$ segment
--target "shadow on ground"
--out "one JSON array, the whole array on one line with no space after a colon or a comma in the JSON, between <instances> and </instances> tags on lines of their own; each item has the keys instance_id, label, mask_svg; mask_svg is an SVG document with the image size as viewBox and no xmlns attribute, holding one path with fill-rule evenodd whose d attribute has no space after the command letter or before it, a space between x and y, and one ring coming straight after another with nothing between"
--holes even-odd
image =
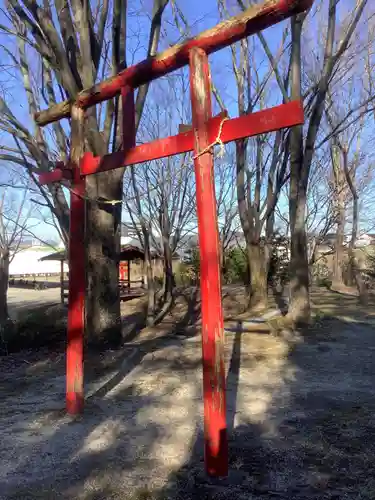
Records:
<instances>
[{"instance_id":1,"label":"shadow on ground","mask_svg":"<svg viewBox=\"0 0 375 500\"><path fill-rule=\"evenodd\" d=\"M333 317L338 316L347 318L359 322L375 322L375 294L369 294L368 304L365 305L360 302L359 298L354 296L332 291L322 287L323 288L314 288L311 293L312 300L315 310L320 312L323 315Z\"/></svg>"},{"instance_id":2,"label":"shadow on ground","mask_svg":"<svg viewBox=\"0 0 375 500\"><path fill-rule=\"evenodd\" d=\"M2 395L0 425L3 446L0 455L0 499L62 498L94 500L105 499L185 499L341 499L371 499L375 490L375 366L373 354L375 347L374 329L366 318L372 317L373 310L364 311L366 317L361 317L354 305L351 321L333 317L336 298L324 295L320 304L331 303L331 317L322 318L314 327L292 334L284 331L277 336L255 331L249 332L238 331L227 335L227 395L230 475L226 480L210 480L204 475L200 355L200 340L191 315L197 313L196 298L192 295L185 314L169 326L146 332L136 338L137 350L128 363L118 359L107 380L94 382L83 418L69 419L59 409L47 411L51 393L51 377L33 384L34 392ZM124 356L130 355L125 344Z\"/></svg>"},{"instance_id":3,"label":"shadow on ground","mask_svg":"<svg viewBox=\"0 0 375 500\"><path fill-rule=\"evenodd\" d=\"M336 319L327 319L299 335L298 340L289 343L287 357L282 376L284 384L275 393L262 418L257 418L256 412L245 416L239 415L238 398L241 391L251 390L252 384L243 380L242 370L251 371L251 363L241 350L248 352L255 335L235 333L228 377L229 477L221 480L208 479L202 472L204 465L202 458L203 437L201 432L197 434L190 458L181 468L170 476L168 485L154 498L163 499L244 499L255 498L314 499L373 498L375 487L375 420L373 416L375 408L375 363L373 357L375 342L374 329L359 323L350 323ZM265 352L263 356L253 356L253 364L268 362Z\"/></svg>"}]
</instances>

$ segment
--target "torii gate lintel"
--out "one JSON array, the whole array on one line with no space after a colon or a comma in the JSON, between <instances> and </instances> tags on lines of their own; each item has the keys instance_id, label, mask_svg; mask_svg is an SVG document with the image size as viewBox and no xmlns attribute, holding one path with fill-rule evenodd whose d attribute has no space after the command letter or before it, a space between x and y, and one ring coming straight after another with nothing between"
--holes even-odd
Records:
<instances>
[{"instance_id":1,"label":"torii gate lintel","mask_svg":"<svg viewBox=\"0 0 375 500\"><path fill-rule=\"evenodd\" d=\"M80 175L85 176L122 167L138 164L166 157L190 152L194 150L194 131L190 126L188 131L147 143L130 147L117 152L98 157L89 152L85 152L79 166ZM301 101L290 101L289 103L283 104L242 116L237 118L227 119L222 127L221 140L225 144L236 140L272 132L283 128L287 128L304 123L304 111ZM57 162L55 170L40 174L39 179L42 184L57 182L64 180L71 180L73 176L72 170L74 166L70 163ZM224 111L207 121L209 143L213 143L218 133L220 125L224 118L228 118L228 113Z\"/></svg>"}]
</instances>

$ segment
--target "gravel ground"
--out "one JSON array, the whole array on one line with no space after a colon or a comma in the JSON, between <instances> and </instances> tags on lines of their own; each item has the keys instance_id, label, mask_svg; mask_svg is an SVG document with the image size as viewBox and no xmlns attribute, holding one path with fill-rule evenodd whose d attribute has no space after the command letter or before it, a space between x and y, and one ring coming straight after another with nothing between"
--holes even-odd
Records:
<instances>
[{"instance_id":1,"label":"gravel ground","mask_svg":"<svg viewBox=\"0 0 375 500\"><path fill-rule=\"evenodd\" d=\"M372 326L356 319L350 322L334 318L322 320L319 325L297 334L275 336L255 331L227 333L226 348L228 419L230 450L230 477L225 481L208 481L203 472L201 364L200 339L193 325L187 335L173 333L165 325L157 329L146 329L132 342L124 346L120 366L108 368L102 377L89 376L86 385L88 399L84 415L75 419L64 415L64 360L60 353L40 353L30 358L21 353L1 360L0 381L0 499L8 499L169 499L326 499L373 499L375 488L375 368L374 364L375 332Z\"/></svg>"},{"instance_id":2,"label":"gravel ground","mask_svg":"<svg viewBox=\"0 0 375 500\"><path fill-rule=\"evenodd\" d=\"M60 303L60 288L53 288L46 290L36 290L21 288L10 287L8 290L8 301L9 313L12 319L16 319L21 314L25 312L44 305Z\"/></svg>"}]
</instances>

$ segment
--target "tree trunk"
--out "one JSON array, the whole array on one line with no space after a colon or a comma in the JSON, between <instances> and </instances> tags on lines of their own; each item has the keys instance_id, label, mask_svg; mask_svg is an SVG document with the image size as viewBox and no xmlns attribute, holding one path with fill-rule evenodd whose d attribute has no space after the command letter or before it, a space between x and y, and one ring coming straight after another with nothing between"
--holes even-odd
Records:
<instances>
[{"instance_id":1,"label":"tree trunk","mask_svg":"<svg viewBox=\"0 0 375 500\"><path fill-rule=\"evenodd\" d=\"M163 195L163 201L161 204L161 210L159 218L159 223L162 234L163 248L163 255L164 259L163 266L164 275L163 280L163 305L161 313L163 315L167 312L172 305L174 282L172 262L172 252L170 240L171 228L171 223L168 211L168 206ZM155 321L161 316L159 312L158 317Z\"/></svg>"},{"instance_id":2,"label":"tree trunk","mask_svg":"<svg viewBox=\"0 0 375 500\"><path fill-rule=\"evenodd\" d=\"M334 177L335 193L335 207L337 224L336 233L336 239L333 269L333 285L335 288L339 288L343 286L343 272L344 250L345 213L345 208L344 173L341 164L339 151L337 147L332 147L332 164Z\"/></svg>"},{"instance_id":3,"label":"tree trunk","mask_svg":"<svg viewBox=\"0 0 375 500\"><path fill-rule=\"evenodd\" d=\"M174 283L173 271L172 262L172 252L168 241L164 241L163 247L164 253L164 303L171 301L173 293Z\"/></svg>"},{"instance_id":4,"label":"tree trunk","mask_svg":"<svg viewBox=\"0 0 375 500\"><path fill-rule=\"evenodd\" d=\"M343 272L344 250L344 236L345 214L345 210L342 204L339 208L338 214L336 235L335 252L334 256L333 277L333 285L338 288L344 284L343 279Z\"/></svg>"},{"instance_id":5,"label":"tree trunk","mask_svg":"<svg viewBox=\"0 0 375 500\"><path fill-rule=\"evenodd\" d=\"M160 322L170 310L173 304L173 296L174 280L172 264L172 252L167 238L164 238L163 250L164 256L164 266L163 301L161 309L153 319L153 324L156 324Z\"/></svg>"},{"instance_id":6,"label":"tree trunk","mask_svg":"<svg viewBox=\"0 0 375 500\"><path fill-rule=\"evenodd\" d=\"M148 298L147 307L147 319L146 321L148 326L152 326L154 323L155 301L155 289L153 273L151 253L149 233L143 225L142 228L144 243L145 261L147 281Z\"/></svg>"},{"instance_id":7,"label":"tree trunk","mask_svg":"<svg viewBox=\"0 0 375 500\"><path fill-rule=\"evenodd\" d=\"M304 180L303 169L304 158L303 149L303 131L301 126L295 126L291 131L290 154L290 185L289 208L291 238L290 255L290 304L288 314L290 320L295 324L308 322L310 318L309 277L309 272L305 223L307 180ZM291 79L292 99L301 99L301 38L303 18L296 16L292 21L292 44L291 67Z\"/></svg>"},{"instance_id":8,"label":"tree trunk","mask_svg":"<svg viewBox=\"0 0 375 500\"><path fill-rule=\"evenodd\" d=\"M10 261L9 250L5 249L1 249L0 252L0 331L6 324L9 318L7 302L7 296L9 277L9 265Z\"/></svg>"},{"instance_id":9,"label":"tree trunk","mask_svg":"<svg viewBox=\"0 0 375 500\"><path fill-rule=\"evenodd\" d=\"M221 279L224 279L226 269L225 268L225 253L223 241L224 239L222 234L219 243L219 252L220 266L221 274L223 278Z\"/></svg>"},{"instance_id":10,"label":"tree trunk","mask_svg":"<svg viewBox=\"0 0 375 500\"><path fill-rule=\"evenodd\" d=\"M288 314L289 318L296 324L309 322L310 316L309 283L309 270L307 254L307 244L304 224L305 204L301 198L296 203L296 207L291 210L291 214L295 218L296 222L291 225L290 268L290 302Z\"/></svg>"},{"instance_id":11,"label":"tree trunk","mask_svg":"<svg viewBox=\"0 0 375 500\"><path fill-rule=\"evenodd\" d=\"M258 310L262 310L266 308L268 304L267 289L267 282L269 258L267 249L260 244L251 244L247 246L248 250L248 257L250 272L250 283L251 289L250 304L252 309Z\"/></svg>"},{"instance_id":12,"label":"tree trunk","mask_svg":"<svg viewBox=\"0 0 375 500\"><path fill-rule=\"evenodd\" d=\"M252 266L251 261L252 261L250 248L251 240L251 226L245 187L245 174L246 152L246 148L247 144L246 140L238 140L236 143L236 177L237 199L239 213L241 225L246 242L248 261L248 268L249 278L248 283L245 284L249 292L249 306L251 306L251 282Z\"/></svg>"},{"instance_id":13,"label":"tree trunk","mask_svg":"<svg viewBox=\"0 0 375 500\"><path fill-rule=\"evenodd\" d=\"M348 149L345 145L342 149L344 169L345 176L353 198L353 212L352 231L351 240L349 248L349 271L356 284L360 300L362 303L366 304L368 300L368 291L365 283L362 277L357 261L355 253L355 244L357 239L358 231L359 210L358 195L355 183L355 171L353 175L349 170L348 161Z\"/></svg>"},{"instance_id":14,"label":"tree trunk","mask_svg":"<svg viewBox=\"0 0 375 500\"><path fill-rule=\"evenodd\" d=\"M9 318L7 300L7 296L9 277L9 268L10 258L8 249L0 249L0 353L3 349L6 354L7 352L7 340L10 336L10 331L12 324Z\"/></svg>"},{"instance_id":15,"label":"tree trunk","mask_svg":"<svg viewBox=\"0 0 375 500\"><path fill-rule=\"evenodd\" d=\"M111 172L102 173L87 177L87 193L93 201L88 202L89 206L86 213L87 304L86 309L87 340L90 345L97 346L105 344L114 346L118 345L122 338L119 288L118 284L119 276L120 233L121 221L121 204L115 205L100 203L100 200L122 200L122 192L123 170L119 169Z\"/></svg>"}]
</instances>

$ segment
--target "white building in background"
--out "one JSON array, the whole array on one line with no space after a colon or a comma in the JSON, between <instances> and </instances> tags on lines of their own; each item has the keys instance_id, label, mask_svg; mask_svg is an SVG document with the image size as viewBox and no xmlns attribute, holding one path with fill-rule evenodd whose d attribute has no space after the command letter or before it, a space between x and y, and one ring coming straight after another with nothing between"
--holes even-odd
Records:
<instances>
[{"instance_id":1,"label":"white building in background","mask_svg":"<svg viewBox=\"0 0 375 500\"><path fill-rule=\"evenodd\" d=\"M60 273L60 261L47 261L41 262L40 259L45 256L49 255L53 253L53 249L46 247L40 247L32 246L34 247L24 248L17 253L10 264L9 275L22 275L45 274L47 273L56 274ZM66 263L64 263L64 271L68 273L68 267Z\"/></svg>"}]
</instances>

